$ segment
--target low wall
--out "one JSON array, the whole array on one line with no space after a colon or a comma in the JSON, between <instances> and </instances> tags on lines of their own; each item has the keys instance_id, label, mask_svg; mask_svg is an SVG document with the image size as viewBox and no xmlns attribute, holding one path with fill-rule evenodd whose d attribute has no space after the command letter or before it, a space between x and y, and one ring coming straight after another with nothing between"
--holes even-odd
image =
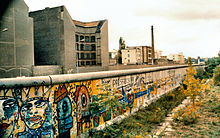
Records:
<instances>
[{"instance_id":1,"label":"low wall","mask_svg":"<svg viewBox=\"0 0 220 138\"><path fill-rule=\"evenodd\" d=\"M6 137L12 136L15 137L58 137L76 137L84 134L91 128L101 128L105 122L108 123L126 114L130 114L148 103L152 102L155 98L160 96L172 89L178 86L186 72L185 70L187 66L182 65L180 66L174 66L158 67L138 69L114 71L110 71L90 73L56 75L37 77L16 78L4 79L0 79L0 99L1 131L0 135ZM92 111L87 110L89 103L94 102L99 103L98 94L102 93L105 88L104 84L110 84L111 89L114 88L116 92L122 95L118 100L122 103L123 107L119 109L117 114L113 114L111 110L99 109Z\"/></svg>"},{"instance_id":2,"label":"low wall","mask_svg":"<svg viewBox=\"0 0 220 138\"><path fill-rule=\"evenodd\" d=\"M49 75L62 74L62 70L60 66L56 65L50 65L46 66L34 66L33 69L33 76L42 76Z\"/></svg>"}]
</instances>

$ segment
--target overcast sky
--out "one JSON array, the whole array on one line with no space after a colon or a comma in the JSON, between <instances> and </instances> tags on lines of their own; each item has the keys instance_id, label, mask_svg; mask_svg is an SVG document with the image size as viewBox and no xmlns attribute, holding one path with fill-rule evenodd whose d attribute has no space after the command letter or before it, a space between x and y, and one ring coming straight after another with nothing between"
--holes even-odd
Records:
<instances>
[{"instance_id":1,"label":"overcast sky","mask_svg":"<svg viewBox=\"0 0 220 138\"><path fill-rule=\"evenodd\" d=\"M85 22L106 19L108 19L109 24L108 28L109 32L109 50L118 49L118 42L120 36L124 38L127 46L151 45L151 25L154 25L155 49L159 49L163 51L163 55L167 55L173 53L183 52L186 57L190 56L195 57L199 56L204 57L215 57L220 49L220 0L24 0L28 6L30 11L34 11L43 9L46 7L52 7L65 5L70 14L73 19Z\"/></svg>"}]
</instances>

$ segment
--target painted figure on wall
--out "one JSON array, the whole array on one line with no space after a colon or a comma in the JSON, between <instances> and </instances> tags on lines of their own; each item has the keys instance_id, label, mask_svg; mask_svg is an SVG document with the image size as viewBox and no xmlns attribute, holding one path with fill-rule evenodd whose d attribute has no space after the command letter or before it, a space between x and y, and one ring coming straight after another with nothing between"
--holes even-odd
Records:
<instances>
[{"instance_id":1,"label":"painted figure on wall","mask_svg":"<svg viewBox=\"0 0 220 138\"><path fill-rule=\"evenodd\" d=\"M1 90L0 93L0 137L7 138L13 137L13 132L16 126L16 124L18 120L18 102L16 98L15 100L15 93L10 90Z\"/></svg>"},{"instance_id":2,"label":"painted figure on wall","mask_svg":"<svg viewBox=\"0 0 220 138\"><path fill-rule=\"evenodd\" d=\"M70 98L68 96L68 92L66 86L61 84L58 88L58 91L55 91L55 103L57 103L57 111L58 121L59 137L64 137L69 138L70 136L70 130L73 126L73 117L71 116L72 114L72 107Z\"/></svg>"},{"instance_id":3,"label":"painted figure on wall","mask_svg":"<svg viewBox=\"0 0 220 138\"><path fill-rule=\"evenodd\" d=\"M76 94L75 101L77 104L77 135L80 135L83 131L84 133L83 126L84 123L85 128L90 128L91 126L90 113L91 112L87 111L87 108L90 102L90 97L88 92L88 88L87 90L86 86L82 85L81 86L77 86L76 90Z\"/></svg>"},{"instance_id":4,"label":"painted figure on wall","mask_svg":"<svg viewBox=\"0 0 220 138\"><path fill-rule=\"evenodd\" d=\"M22 97L21 114L21 118L24 122L25 124L25 128L24 132L21 132L16 135L16 137L27 137L25 138L33 137L31 138L38 137L53 137L52 124L52 108L50 103L49 102L49 97L51 92L50 88L48 88L44 86L42 86L38 87L24 88L22 91Z\"/></svg>"}]
</instances>

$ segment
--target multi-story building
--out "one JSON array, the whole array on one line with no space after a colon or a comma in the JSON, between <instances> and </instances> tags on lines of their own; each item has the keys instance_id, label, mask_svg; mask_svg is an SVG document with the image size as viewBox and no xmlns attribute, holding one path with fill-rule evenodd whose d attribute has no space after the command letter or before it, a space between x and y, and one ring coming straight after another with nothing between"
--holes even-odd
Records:
<instances>
[{"instance_id":1,"label":"multi-story building","mask_svg":"<svg viewBox=\"0 0 220 138\"><path fill-rule=\"evenodd\" d=\"M12 1L9 2L11 2L4 13L0 18L0 78L12 77L23 76L32 76L32 68L34 64L34 59L33 54L34 56L33 39L33 19L28 16L28 7L25 3L24 0L16 0Z\"/></svg>"},{"instance_id":2,"label":"multi-story building","mask_svg":"<svg viewBox=\"0 0 220 138\"><path fill-rule=\"evenodd\" d=\"M160 59L162 55L162 50L155 50L155 59Z\"/></svg>"},{"instance_id":3,"label":"multi-story building","mask_svg":"<svg viewBox=\"0 0 220 138\"><path fill-rule=\"evenodd\" d=\"M86 67L95 66L97 71L104 70L108 68L108 51L108 20L103 20L91 22L84 22L73 20L64 5L58 7L50 8L46 8L42 10L32 12L31 11L29 15L34 18L34 36L35 64L39 66L44 65L57 65L61 67L63 73L67 73L82 72L79 67ZM84 72L90 71L88 67Z\"/></svg>"},{"instance_id":4,"label":"multi-story building","mask_svg":"<svg viewBox=\"0 0 220 138\"><path fill-rule=\"evenodd\" d=\"M108 59L106 55L108 55L108 22L109 21L105 20L90 22L82 22L74 20L73 21L74 25L75 23L75 39L77 55L77 66L92 66L96 65L103 66L108 66Z\"/></svg>"},{"instance_id":5,"label":"multi-story building","mask_svg":"<svg viewBox=\"0 0 220 138\"><path fill-rule=\"evenodd\" d=\"M126 49L121 50L122 52L122 64L126 64L124 65L131 64L152 64L153 62L153 60L152 47L146 46L138 46L134 47L126 47Z\"/></svg>"},{"instance_id":6,"label":"multi-story building","mask_svg":"<svg viewBox=\"0 0 220 138\"><path fill-rule=\"evenodd\" d=\"M166 57L170 60L172 60L176 63L180 64L184 64L185 62L185 61L184 57L183 52L178 53L180 54L170 54Z\"/></svg>"}]
</instances>

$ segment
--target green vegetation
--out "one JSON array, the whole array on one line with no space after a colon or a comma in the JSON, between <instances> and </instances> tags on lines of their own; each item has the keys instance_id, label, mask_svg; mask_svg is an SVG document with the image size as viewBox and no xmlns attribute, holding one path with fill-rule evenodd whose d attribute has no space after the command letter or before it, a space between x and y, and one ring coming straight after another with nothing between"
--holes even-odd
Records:
<instances>
[{"instance_id":1,"label":"green vegetation","mask_svg":"<svg viewBox=\"0 0 220 138\"><path fill-rule=\"evenodd\" d=\"M220 65L218 65L214 70L214 74L213 78L214 82L214 85L220 86Z\"/></svg>"},{"instance_id":2,"label":"green vegetation","mask_svg":"<svg viewBox=\"0 0 220 138\"><path fill-rule=\"evenodd\" d=\"M209 75L209 77L212 77L214 72L214 70L220 63L220 55L219 53L218 57L211 58L210 57L206 63L206 67L207 66L205 69Z\"/></svg>"},{"instance_id":3,"label":"green vegetation","mask_svg":"<svg viewBox=\"0 0 220 138\"><path fill-rule=\"evenodd\" d=\"M152 130L163 121L169 112L175 107L180 104L185 97L182 93L176 90L173 92L171 92L165 95L153 103L143 109L141 109L136 113L126 118L121 122L116 123L108 126L102 130L97 131L93 132L90 136L95 137L120 137L141 136L145 136L148 134L152 134Z\"/></svg>"}]
</instances>

